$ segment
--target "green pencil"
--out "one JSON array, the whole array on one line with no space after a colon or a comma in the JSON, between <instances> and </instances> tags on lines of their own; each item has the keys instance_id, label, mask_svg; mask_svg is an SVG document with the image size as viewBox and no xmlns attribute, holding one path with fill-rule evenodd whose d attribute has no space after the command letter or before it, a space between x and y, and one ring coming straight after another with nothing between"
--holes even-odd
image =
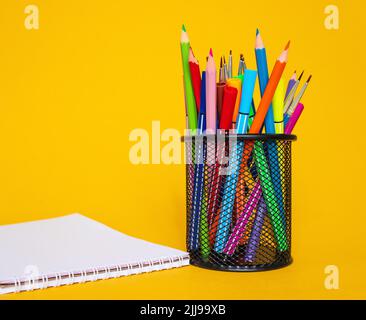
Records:
<instances>
[{"instance_id":1,"label":"green pencil","mask_svg":"<svg viewBox=\"0 0 366 320\"><path fill-rule=\"evenodd\" d=\"M189 129L193 131L194 134L197 127L197 112L196 105L193 88L191 78L189 64L189 54L190 44L187 32L183 24L181 36L181 44L182 64L183 68L184 86L186 96L186 100L188 117L188 121Z\"/></svg>"}]
</instances>

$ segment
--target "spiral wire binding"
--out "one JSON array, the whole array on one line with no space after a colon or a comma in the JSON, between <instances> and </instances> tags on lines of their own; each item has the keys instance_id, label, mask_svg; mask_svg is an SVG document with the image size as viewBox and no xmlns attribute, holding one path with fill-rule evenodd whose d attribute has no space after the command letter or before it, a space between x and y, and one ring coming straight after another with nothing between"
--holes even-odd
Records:
<instances>
[{"instance_id":1,"label":"spiral wire binding","mask_svg":"<svg viewBox=\"0 0 366 320\"><path fill-rule=\"evenodd\" d=\"M44 289L48 287L54 287L73 284L114 278L136 274L151 272L164 269L180 267L189 264L189 255L185 256L178 256L161 259L152 259L133 263L121 264L111 267L105 266L97 268L92 268L76 272L55 273L54 275L43 275L37 278L24 279L20 278L15 278L10 282L0 284L0 290L8 290L8 292L14 292L31 291L37 289Z\"/></svg>"}]
</instances>

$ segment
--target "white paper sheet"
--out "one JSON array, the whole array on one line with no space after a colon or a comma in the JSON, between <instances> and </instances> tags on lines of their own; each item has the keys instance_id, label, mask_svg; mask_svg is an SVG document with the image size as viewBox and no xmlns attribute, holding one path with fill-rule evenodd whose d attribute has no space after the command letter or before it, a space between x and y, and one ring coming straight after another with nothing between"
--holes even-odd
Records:
<instances>
[{"instance_id":1,"label":"white paper sheet","mask_svg":"<svg viewBox=\"0 0 366 320\"><path fill-rule=\"evenodd\" d=\"M45 282L50 277L57 275L66 275L83 271L98 270L137 263L171 260L178 257L179 262L149 266L144 266L145 270L134 269L129 272L125 270L109 275L104 275L104 277L118 276L164 269L181 266L189 264L188 253L160 245L155 244L126 235L100 223L79 214L72 214L63 217L4 226L0 226L0 283L14 283L44 276ZM51 284L39 284L32 287L36 288L57 285L57 283ZM58 283L59 284L72 283L70 279ZM85 280L95 280L100 277L90 277ZM3 290L4 292L17 291L13 289ZM19 286L18 290L24 290L24 288Z\"/></svg>"}]
</instances>

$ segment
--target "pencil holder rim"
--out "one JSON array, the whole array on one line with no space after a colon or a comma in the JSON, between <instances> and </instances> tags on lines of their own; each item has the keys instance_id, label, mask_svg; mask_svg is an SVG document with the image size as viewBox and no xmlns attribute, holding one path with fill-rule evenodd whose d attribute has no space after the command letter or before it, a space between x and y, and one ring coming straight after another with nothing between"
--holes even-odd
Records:
<instances>
[{"instance_id":1,"label":"pencil holder rim","mask_svg":"<svg viewBox=\"0 0 366 320\"><path fill-rule=\"evenodd\" d=\"M262 141L275 140L295 141L297 140L297 136L296 135L288 134L235 134L224 132L226 133L218 134L202 134L190 135L182 136L181 139L182 142L192 142L190 141L197 139L195 138L202 139L206 139L210 137L215 137L219 135L225 136L227 138L235 138L240 141L247 140L258 140Z\"/></svg>"},{"instance_id":2,"label":"pencil holder rim","mask_svg":"<svg viewBox=\"0 0 366 320\"><path fill-rule=\"evenodd\" d=\"M190 258L190 264L194 266L210 270L218 271L231 272L262 272L275 270L285 268L293 263L293 258L290 256L287 262L275 262L271 264L266 264L250 266L231 266L223 265L198 260L194 258Z\"/></svg>"}]
</instances>

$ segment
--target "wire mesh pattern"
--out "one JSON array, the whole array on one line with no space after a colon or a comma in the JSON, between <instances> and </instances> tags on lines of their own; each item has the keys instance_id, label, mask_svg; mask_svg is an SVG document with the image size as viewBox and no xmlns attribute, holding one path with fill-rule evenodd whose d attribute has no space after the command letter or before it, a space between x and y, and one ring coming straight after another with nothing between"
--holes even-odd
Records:
<instances>
[{"instance_id":1,"label":"wire mesh pattern","mask_svg":"<svg viewBox=\"0 0 366 320\"><path fill-rule=\"evenodd\" d=\"M290 135L227 135L211 135L189 136L184 138L186 151L187 247L192 264L212 269L234 271L251 271L268 270L282 267L291 263L291 144L297 137Z\"/></svg>"}]
</instances>

